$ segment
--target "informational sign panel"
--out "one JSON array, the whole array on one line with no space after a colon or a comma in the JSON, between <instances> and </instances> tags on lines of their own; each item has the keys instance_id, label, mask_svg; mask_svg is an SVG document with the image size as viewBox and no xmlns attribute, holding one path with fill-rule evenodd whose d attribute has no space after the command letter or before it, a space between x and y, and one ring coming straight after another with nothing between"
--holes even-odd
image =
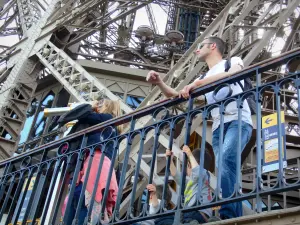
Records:
<instances>
[{"instance_id":1,"label":"informational sign panel","mask_svg":"<svg viewBox=\"0 0 300 225\"><path fill-rule=\"evenodd\" d=\"M25 213L28 207L30 207L30 211L26 222L30 221L32 218L36 210L40 210L41 209L37 209L37 204L40 197L42 193L41 192L43 186L45 181L45 177L44 175L40 175L39 181L36 189L34 193L32 192L34 186L37 181L35 173L31 178L28 187L27 191L26 189L26 185L28 181L28 178L25 179L23 186L17 205L16 209L18 209L19 208L21 204L21 200L25 194L25 196L24 201L23 201L19 216L16 218L18 218L17 223L22 223L24 219ZM29 205L29 200L32 195L34 195L33 198L31 205ZM13 221L14 221L17 215L16 216L17 211L14 212Z\"/></svg>"},{"instance_id":2,"label":"informational sign panel","mask_svg":"<svg viewBox=\"0 0 300 225\"><path fill-rule=\"evenodd\" d=\"M277 170L279 169L279 138L283 139L282 140L283 162L283 168L287 168L286 155L286 143L285 126L285 122L284 113L282 110L281 115L281 127L282 135L283 136L279 137L278 130L278 126L277 113L262 117L262 127L263 149L263 167L262 172L264 173Z\"/></svg>"},{"instance_id":3,"label":"informational sign panel","mask_svg":"<svg viewBox=\"0 0 300 225\"><path fill-rule=\"evenodd\" d=\"M23 203L20 214L19 215L18 222L23 222L23 220L27 207L31 207L28 205L29 201L29 200L31 196L32 192L36 179L36 177L32 177L29 184L27 192L26 189L25 191L27 181L29 180L27 179L25 180L22 191L24 195L26 192L25 198L23 202Z\"/></svg>"}]
</instances>

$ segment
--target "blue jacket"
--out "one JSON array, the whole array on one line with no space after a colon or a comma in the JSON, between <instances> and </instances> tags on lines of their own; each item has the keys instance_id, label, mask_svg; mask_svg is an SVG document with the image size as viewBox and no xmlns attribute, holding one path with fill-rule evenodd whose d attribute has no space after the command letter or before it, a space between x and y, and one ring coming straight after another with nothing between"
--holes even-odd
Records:
<instances>
[{"instance_id":1,"label":"blue jacket","mask_svg":"<svg viewBox=\"0 0 300 225\"><path fill-rule=\"evenodd\" d=\"M117 135L117 131L114 127L114 130L110 129L111 128L106 128L104 132L101 132L104 130L97 132L93 132L88 136L87 145L88 146L96 144L109 138L109 139L116 136ZM78 120L78 123L88 124L91 126L93 126L111 119L113 118L111 114L106 114L91 112ZM113 151L113 143L111 142L107 145L106 145L105 149L101 149L105 154L108 158L112 159ZM101 135L101 140L100 138Z\"/></svg>"}]
</instances>

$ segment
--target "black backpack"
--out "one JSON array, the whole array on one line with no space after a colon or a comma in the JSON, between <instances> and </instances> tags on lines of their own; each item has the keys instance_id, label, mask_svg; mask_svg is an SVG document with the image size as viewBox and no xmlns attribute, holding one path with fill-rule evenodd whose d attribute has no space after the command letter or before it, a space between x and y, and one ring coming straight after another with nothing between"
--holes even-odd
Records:
<instances>
[{"instance_id":1,"label":"black backpack","mask_svg":"<svg viewBox=\"0 0 300 225\"><path fill-rule=\"evenodd\" d=\"M243 92L247 91L251 89L253 89L253 87L251 79L248 77L244 79L244 87L241 82L242 81L239 81L235 83L234 84L238 83L241 88ZM251 95L246 98L248 99L246 99L250 109L251 113L251 115L255 115L256 113L256 104L255 97L252 95ZM225 72L228 72L231 67L231 60L229 59L227 59L225 63ZM204 75L199 78L202 79L207 75L205 73Z\"/></svg>"}]
</instances>

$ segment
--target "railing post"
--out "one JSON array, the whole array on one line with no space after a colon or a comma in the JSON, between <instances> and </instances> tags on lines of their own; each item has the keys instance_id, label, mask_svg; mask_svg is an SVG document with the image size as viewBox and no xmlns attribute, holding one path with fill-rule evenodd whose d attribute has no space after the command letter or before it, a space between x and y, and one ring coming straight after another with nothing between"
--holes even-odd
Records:
<instances>
[{"instance_id":1,"label":"railing post","mask_svg":"<svg viewBox=\"0 0 300 225\"><path fill-rule=\"evenodd\" d=\"M279 170L278 179L279 189L280 187L281 189L285 182L284 181L283 161L284 156L283 155L283 141L282 137L283 131L282 133L281 115L281 111L280 92L280 87L278 83L276 83L275 90L274 89L275 93L276 100L275 98L276 104L277 118L278 136L278 145L279 166Z\"/></svg>"},{"instance_id":2,"label":"railing post","mask_svg":"<svg viewBox=\"0 0 300 225\"><path fill-rule=\"evenodd\" d=\"M225 108L224 103L221 103L220 108L219 106L220 117L219 136L219 150L217 160L217 186L215 192L217 197L216 200L217 201L221 199L222 199L222 190L221 186L222 174L222 170L223 152L224 132L224 114Z\"/></svg>"},{"instance_id":3,"label":"railing post","mask_svg":"<svg viewBox=\"0 0 300 225\"><path fill-rule=\"evenodd\" d=\"M68 200L66 208L65 213L63 220L63 224L65 224L67 220L70 213L70 210L76 186L77 179L80 173L80 172L84 158L83 153L84 155L84 149L87 143L87 139L88 139L87 135L85 134L82 139L81 145L80 147L80 151L78 152L78 156L75 170L73 176L72 182L70 186L70 189L68 195ZM66 181L64 176L63 182L67 182ZM56 214L57 216L58 209L56 210ZM70 164L71 159L71 157L69 162ZM66 169L66 173L68 172ZM54 218L55 219L56 215Z\"/></svg>"},{"instance_id":4,"label":"railing post","mask_svg":"<svg viewBox=\"0 0 300 225\"><path fill-rule=\"evenodd\" d=\"M137 183L140 171L140 166L142 159L142 157L144 149L144 142L146 138L146 133L144 132L142 132L141 135L140 145L137 162L136 165L134 177L135 178L133 184L132 192L130 202L130 206L128 209L127 213L131 218L135 217L133 214L134 208L134 204L137 187Z\"/></svg>"},{"instance_id":5,"label":"railing post","mask_svg":"<svg viewBox=\"0 0 300 225\"><path fill-rule=\"evenodd\" d=\"M6 185L5 181L4 183L7 174L9 174L9 172L10 172L12 168L11 163L7 163L9 164L6 164L4 169L3 174L0 181L0 203L2 199L5 192ZM0 216L0 220L1 222L1 218Z\"/></svg>"},{"instance_id":6,"label":"railing post","mask_svg":"<svg viewBox=\"0 0 300 225\"><path fill-rule=\"evenodd\" d=\"M261 150L262 152L261 144L262 146L261 133L262 126L261 115L261 111L260 92L259 88L261 81L261 74L258 73L258 70L256 70L256 90L255 94L256 106L256 144L257 166L256 171L257 175L256 182L256 205L257 211L258 213L262 212L262 199L259 192L261 191L262 179L262 170L261 172L262 166L262 155Z\"/></svg>"},{"instance_id":7,"label":"railing post","mask_svg":"<svg viewBox=\"0 0 300 225\"><path fill-rule=\"evenodd\" d=\"M204 166L204 159L206 148L206 139L207 123L208 117L207 108L205 108L202 112L202 119L203 123L202 128L202 132L201 149L200 158L199 173L200 175L203 174ZM203 183L203 179L199 179L198 181L198 185L197 202L201 204L202 204L202 200L203 200L201 195L201 191Z\"/></svg>"},{"instance_id":8,"label":"railing post","mask_svg":"<svg viewBox=\"0 0 300 225\"><path fill-rule=\"evenodd\" d=\"M181 177L180 192L178 197L177 206L177 210L176 210L173 224L176 225L180 223L181 223L182 219L182 210L181 210L185 200L184 197L184 193L186 180L187 158L186 154L183 154L182 172ZM190 133L192 121L191 115L191 111L193 108L193 100L192 96L189 97L188 106L188 110L186 116L186 122L185 124L186 128L186 132L184 141L184 145L188 145L190 141Z\"/></svg>"},{"instance_id":9,"label":"railing post","mask_svg":"<svg viewBox=\"0 0 300 225\"><path fill-rule=\"evenodd\" d=\"M170 133L168 147L169 150L172 150L173 145L173 141L175 128L175 120L172 120L170 127ZM164 184L168 184L170 173L171 156L170 156L166 158L166 167L165 171ZM163 207L165 211L166 209L166 204L165 200L166 198L168 185L164 185L163 190L163 195L162 193L163 199L162 197Z\"/></svg>"},{"instance_id":10,"label":"railing post","mask_svg":"<svg viewBox=\"0 0 300 225\"><path fill-rule=\"evenodd\" d=\"M25 171L24 169L21 173L20 177L19 178L17 187L14 193L14 197L13 197L11 205L10 205L6 221L5 220L5 225L11 224L10 223L9 219L13 216L13 214L15 211L15 206L17 201L18 201L17 199L19 198L22 188L24 184L23 182L24 180L24 175ZM1 217L0 222L2 219Z\"/></svg>"},{"instance_id":11,"label":"railing post","mask_svg":"<svg viewBox=\"0 0 300 225\"><path fill-rule=\"evenodd\" d=\"M131 133L134 131L136 120L135 118L131 118L130 131L127 135L127 145L123 163L121 175L119 183L119 191L117 196L116 205L114 212L114 220L118 221L120 219L119 216L119 211L121 203L121 201L123 193L124 184L126 176L127 169L129 158L131 147L132 146Z\"/></svg>"},{"instance_id":12,"label":"railing post","mask_svg":"<svg viewBox=\"0 0 300 225\"><path fill-rule=\"evenodd\" d=\"M242 192L241 190L242 188L240 175L241 167L241 157L243 149L242 148L242 113L243 103L244 101L241 97L237 99L238 117L238 139L236 161L236 177L235 194L237 197Z\"/></svg>"},{"instance_id":13,"label":"railing post","mask_svg":"<svg viewBox=\"0 0 300 225\"><path fill-rule=\"evenodd\" d=\"M15 176L14 174L11 178L11 180L8 191L6 192L6 196L3 202L3 203L0 208L0 222L2 219L2 217L6 208L8 201L10 198L11 193L12 189L13 188L16 181Z\"/></svg>"}]
</instances>

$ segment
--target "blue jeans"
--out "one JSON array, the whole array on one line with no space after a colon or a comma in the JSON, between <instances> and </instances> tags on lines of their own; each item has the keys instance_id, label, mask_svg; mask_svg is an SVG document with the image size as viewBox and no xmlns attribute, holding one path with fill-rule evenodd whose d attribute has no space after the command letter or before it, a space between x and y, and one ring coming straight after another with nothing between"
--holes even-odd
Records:
<instances>
[{"instance_id":1,"label":"blue jeans","mask_svg":"<svg viewBox=\"0 0 300 225\"><path fill-rule=\"evenodd\" d=\"M223 149L223 157L221 165L222 165L218 172L221 173L221 179L222 197L226 198L232 195L235 186L237 174L236 167L236 160L237 154L241 154L242 152L238 152L238 121L236 120L224 124ZM233 218L237 217L242 216L242 202L237 202L226 204L221 206L221 208L219 212L222 219L227 218ZM250 139L252 134L252 126L248 124L241 120L242 124L241 147L242 151ZM212 144L216 160L216 165L218 165L219 147L220 127L213 132Z\"/></svg>"},{"instance_id":2,"label":"blue jeans","mask_svg":"<svg viewBox=\"0 0 300 225\"><path fill-rule=\"evenodd\" d=\"M82 183L79 184L79 185L75 187L75 190L71 205L71 206L67 220L65 224L68 225L72 225L72 222L75 216L76 211L77 207L77 206L79 202L80 193L82 188ZM85 199L83 199L81 208L79 214L78 221L77 225L83 225L84 223L85 217L87 216L88 212L88 210L86 206L85 205Z\"/></svg>"}]
</instances>

